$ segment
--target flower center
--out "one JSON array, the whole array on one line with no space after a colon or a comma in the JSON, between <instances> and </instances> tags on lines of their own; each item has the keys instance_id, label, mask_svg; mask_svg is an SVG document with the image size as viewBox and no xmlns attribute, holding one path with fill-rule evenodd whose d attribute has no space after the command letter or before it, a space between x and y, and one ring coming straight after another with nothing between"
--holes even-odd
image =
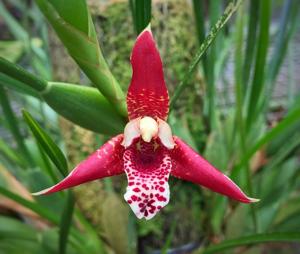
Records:
<instances>
[{"instance_id":1,"label":"flower center","mask_svg":"<svg viewBox=\"0 0 300 254\"><path fill-rule=\"evenodd\" d=\"M141 119L139 123L139 127L142 139L146 142L150 142L152 139L152 138L157 136L158 132L158 123L153 118L146 116Z\"/></svg>"}]
</instances>

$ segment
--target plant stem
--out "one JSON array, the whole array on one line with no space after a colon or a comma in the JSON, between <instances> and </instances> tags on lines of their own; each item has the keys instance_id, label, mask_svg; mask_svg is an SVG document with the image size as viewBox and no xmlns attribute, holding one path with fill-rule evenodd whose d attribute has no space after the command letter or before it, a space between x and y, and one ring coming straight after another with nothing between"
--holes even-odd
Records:
<instances>
[{"instance_id":1,"label":"plant stem","mask_svg":"<svg viewBox=\"0 0 300 254\"><path fill-rule=\"evenodd\" d=\"M41 92L45 90L47 86L47 81L43 80L24 70L24 69L17 65L12 63L1 57L0 58L0 72L5 74L11 77L28 85L35 90L39 92Z\"/></svg>"}]
</instances>

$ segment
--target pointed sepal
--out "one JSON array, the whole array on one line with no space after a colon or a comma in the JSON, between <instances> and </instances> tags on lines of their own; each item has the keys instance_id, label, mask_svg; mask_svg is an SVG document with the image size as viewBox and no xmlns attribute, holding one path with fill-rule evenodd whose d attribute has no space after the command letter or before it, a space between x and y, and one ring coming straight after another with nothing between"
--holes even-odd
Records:
<instances>
[{"instance_id":1,"label":"pointed sepal","mask_svg":"<svg viewBox=\"0 0 300 254\"><path fill-rule=\"evenodd\" d=\"M177 137L174 137L174 139L176 146L172 151L172 162L173 162L171 174L176 177L181 179L193 182L193 183L201 185L213 191L224 195L241 202L246 203L250 203L260 201L257 199L251 198L246 195L233 181L213 166L198 154L190 147Z\"/></svg>"},{"instance_id":2,"label":"pointed sepal","mask_svg":"<svg viewBox=\"0 0 300 254\"><path fill-rule=\"evenodd\" d=\"M124 172L123 167L123 161L122 157L124 152L124 147L120 144L123 140L123 134L120 134L107 142L95 152L73 169L67 177L57 184L51 187L46 189L39 192L33 193L33 195L40 195L53 193L59 191L82 184L83 183L111 176L120 174Z\"/></svg>"},{"instance_id":3,"label":"pointed sepal","mask_svg":"<svg viewBox=\"0 0 300 254\"><path fill-rule=\"evenodd\" d=\"M154 118L158 117L161 119L166 120L169 108L169 98L167 89L165 83L162 62L149 26L138 36L138 37L133 48L131 56L131 61L133 73L131 83L128 90L127 99L127 103L129 118L131 120L139 117L148 116Z\"/></svg>"}]
</instances>

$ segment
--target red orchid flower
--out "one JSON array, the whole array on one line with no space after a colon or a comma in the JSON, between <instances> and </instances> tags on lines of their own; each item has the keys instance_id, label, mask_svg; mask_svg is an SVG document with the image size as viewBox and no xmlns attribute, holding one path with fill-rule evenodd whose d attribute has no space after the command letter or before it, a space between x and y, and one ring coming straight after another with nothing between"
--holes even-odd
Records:
<instances>
[{"instance_id":1,"label":"red orchid flower","mask_svg":"<svg viewBox=\"0 0 300 254\"><path fill-rule=\"evenodd\" d=\"M115 136L84 161L79 164L67 177L57 184L36 194L47 194L59 191L90 181L110 176L126 173L128 181L128 186L124 198L138 218L150 219L169 202L170 193L168 183L169 175L201 185L214 191L244 203L249 203L259 201L245 195L238 186L225 175L216 169L179 138L173 135L167 121L169 106L169 98L164 79L162 63L150 29L146 28L138 37L134 46L131 57L133 73L127 96L127 101L129 121L125 128L124 133Z\"/></svg>"}]
</instances>

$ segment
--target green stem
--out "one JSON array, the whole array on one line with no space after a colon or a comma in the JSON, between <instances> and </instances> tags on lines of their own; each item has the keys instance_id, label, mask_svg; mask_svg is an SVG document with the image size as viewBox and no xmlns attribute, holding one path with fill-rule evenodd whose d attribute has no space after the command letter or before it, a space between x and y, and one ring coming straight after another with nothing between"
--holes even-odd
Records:
<instances>
[{"instance_id":1,"label":"green stem","mask_svg":"<svg viewBox=\"0 0 300 254\"><path fill-rule=\"evenodd\" d=\"M39 92L40 92L44 91L47 87L47 81L43 80L24 70L24 69L17 65L12 63L1 57L0 58L0 72L5 74L11 77L28 85L35 90Z\"/></svg>"}]
</instances>

